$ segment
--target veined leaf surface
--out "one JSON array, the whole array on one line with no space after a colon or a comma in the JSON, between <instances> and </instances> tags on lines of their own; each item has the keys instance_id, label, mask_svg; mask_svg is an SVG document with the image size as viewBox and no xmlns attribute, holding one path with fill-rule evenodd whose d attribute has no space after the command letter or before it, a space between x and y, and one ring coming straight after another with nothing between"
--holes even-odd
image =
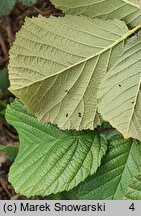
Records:
<instances>
[{"instance_id":1,"label":"veined leaf surface","mask_svg":"<svg viewBox=\"0 0 141 216\"><path fill-rule=\"evenodd\" d=\"M131 139L126 140L118 137L113 139L110 144L108 148L108 150L105 157L103 158L102 163L100 167L96 173L92 176L88 177L85 181L68 193L66 193L67 197L71 199L90 200L123 200L128 187L133 180L135 175L137 175L141 170L141 144L139 141Z\"/></svg>"},{"instance_id":2,"label":"veined leaf surface","mask_svg":"<svg viewBox=\"0 0 141 216\"><path fill-rule=\"evenodd\" d=\"M20 142L20 148L17 157L12 165L9 175L9 179L12 184L17 192L23 194L27 196L38 195L44 196L49 194L54 193L60 192L64 190L69 190L78 185L82 181L83 181L90 175L96 172L101 163L101 159L106 152L107 148L107 143L104 137L97 132L93 131L83 131L79 132L75 131L61 131L56 127L48 123L44 124L39 123L36 118L29 114L27 112L25 108L19 101L15 101L13 104L8 107L6 116L9 123L13 125L17 130L19 134Z\"/></svg>"},{"instance_id":3,"label":"veined leaf surface","mask_svg":"<svg viewBox=\"0 0 141 216\"><path fill-rule=\"evenodd\" d=\"M94 19L82 16L75 16L67 15L63 17L58 18L52 17L48 19L41 16L31 19L27 18L25 24L17 35L16 40L10 52L9 76L11 85L10 90L12 92L24 103L30 112L35 114L39 120L45 122L47 121L58 125L62 129L74 129L78 130L87 129L93 129L101 122L97 113L97 97L98 87L102 79L109 67L111 67L121 52L124 44L124 40L131 34L132 30L128 31L127 27L124 22L117 20L106 20Z\"/></svg>"},{"instance_id":4,"label":"veined leaf surface","mask_svg":"<svg viewBox=\"0 0 141 216\"><path fill-rule=\"evenodd\" d=\"M70 14L80 15L81 14L86 15L90 17L99 17L105 19L114 19L116 18L124 20L126 23L132 27L134 27L140 24L141 22L141 13L139 5L139 0L86 0L60 0L51 0L54 5L58 8L62 9L65 13Z\"/></svg>"},{"instance_id":5,"label":"veined leaf surface","mask_svg":"<svg viewBox=\"0 0 141 216\"><path fill-rule=\"evenodd\" d=\"M141 140L141 56L141 37L137 38L135 37L128 41L126 45L123 53L115 64L106 75L100 87L99 96L100 100L99 107L99 111L104 119L112 124L112 126L119 130L123 134L125 138L132 137Z\"/></svg>"},{"instance_id":6,"label":"veined leaf surface","mask_svg":"<svg viewBox=\"0 0 141 216\"><path fill-rule=\"evenodd\" d=\"M133 178L133 180L130 185L129 185L126 193L125 196L126 199L139 200L141 200L141 173L137 173L139 174L137 175Z\"/></svg>"}]
</instances>

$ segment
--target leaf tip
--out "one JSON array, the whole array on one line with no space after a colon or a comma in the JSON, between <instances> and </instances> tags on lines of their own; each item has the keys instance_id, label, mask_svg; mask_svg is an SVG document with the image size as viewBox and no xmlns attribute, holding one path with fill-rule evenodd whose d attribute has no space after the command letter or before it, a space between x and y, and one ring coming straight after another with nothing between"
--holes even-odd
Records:
<instances>
[{"instance_id":1,"label":"leaf tip","mask_svg":"<svg viewBox=\"0 0 141 216\"><path fill-rule=\"evenodd\" d=\"M123 135L125 139L129 139L130 137L131 136L127 133L123 134Z\"/></svg>"}]
</instances>

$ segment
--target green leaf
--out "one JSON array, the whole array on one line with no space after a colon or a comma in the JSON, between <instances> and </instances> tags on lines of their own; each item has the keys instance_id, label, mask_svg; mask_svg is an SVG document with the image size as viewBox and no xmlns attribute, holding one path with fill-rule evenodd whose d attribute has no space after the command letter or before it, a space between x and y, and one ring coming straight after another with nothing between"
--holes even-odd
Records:
<instances>
[{"instance_id":1,"label":"green leaf","mask_svg":"<svg viewBox=\"0 0 141 216\"><path fill-rule=\"evenodd\" d=\"M5 16L9 14L13 8L16 2L16 0L0 0L0 16Z\"/></svg>"},{"instance_id":2,"label":"green leaf","mask_svg":"<svg viewBox=\"0 0 141 216\"><path fill-rule=\"evenodd\" d=\"M118 138L113 139L108 148L108 151L105 157L103 158L102 163L96 174L88 178L75 189L68 193L69 194L66 193L67 197L72 199L97 200L120 200L124 199L124 195L128 187L128 186L132 181L134 176L140 171L141 171L141 143L138 141L130 139L126 140L118 137Z\"/></svg>"},{"instance_id":3,"label":"green leaf","mask_svg":"<svg viewBox=\"0 0 141 216\"><path fill-rule=\"evenodd\" d=\"M5 16L9 15L15 4L17 0L4 0L0 0L0 16ZM28 6L32 5L33 4L37 3L37 0L18 0L21 4Z\"/></svg>"},{"instance_id":4,"label":"green leaf","mask_svg":"<svg viewBox=\"0 0 141 216\"><path fill-rule=\"evenodd\" d=\"M6 103L0 100L0 112L6 109L7 105Z\"/></svg>"},{"instance_id":5,"label":"green leaf","mask_svg":"<svg viewBox=\"0 0 141 216\"><path fill-rule=\"evenodd\" d=\"M126 45L123 53L120 57L115 64L106 75L100 87L99 95L100 101L99 107L99 111L104 119L104 120L109 121L111 125L117 129L123 134L125 138L132 137L141 140L141 94L140 90L141 86L141 58L140 60L141 52L141 37L138 38L134 37L128 41Z\"/></svg>"},{"instance_id":6,"label":"green leaf","mask_svg":"<svg viewBox=\"0 0 141 216\"><path fill-rule=\"evenodd\" d=\"M114 128L107 122L103 122L103 124L102 125L98 127L98 131L103 133L104 135L106 140L110 141L111 140L116 136L120 136L121 138L121 135L119 131L118 131Z\"/></svg>"},{"instance_id":7,"label":"green leaf","mask_svg":"<svg viewBox=\"0 0 141 216\"><path fill-rule=\"evenodd\" d=\"M54 5L58 8L62 9L65 13L70 14L80 15L81 14L86 15L90 17L99 17L105 19L115 19L115 18L123 20L129 25L132 27L134 27L140 24L141 22L141 13L139 5L139 0L104 0L100 1L96 0L70 0L51 0Z\"/></svg>"},{"instance_id":8,"label":"green leaf","mask_svg":"<svg viewBox=\"0 0 141 216\"><path fill-rule=\"evenodd\" d=\"M24 5L29 6L33 4L36 4L37 2L37 0L18 0Z\"/></svg>"},{"instance_id":9,"label":"green leaf","mask_svg":"<svg viewBox=\"0 0 141 216\"><path fill-rule=\"evenodd\" d=\"M0 70L0 89L5 93L6 93L9 85L8 75L8 71L7 68L2 69L4 70Z\"/></svg>"},{"instance_id":10,"label":"green leaf","mask_svg":"<svg viewBox=\"0 0 141 216\"><path fill-rule=\"evenodd\" d=\"M133 180L129 186L125 195L126 195L126 199L139 200L141 200L141 174L136 175L133 179Z\"/></svg>"},{"instance_id":11,"label":"green leaf","mask_svg":"<svg viewBox=\"0 0 141 216\"><path fill-rule=\"evenodd\" d=\"M8 107L6 116L9 123L13 125L17 130L19 134L21 144L18 155L12 166L10 170L9 179L12 184L17 192L23 194L27 196L38 195L44 196L49 194L54 193L60 192L64 190L69 190L78 185L82 181L83 181L90 175L96 172L97 169L100 165L101 159L105 153L107 148L107 144L104 137L96 132L90 131L83 131L79 132L73 131L61 131L56 127L50 124L42 124L38 122L36 118L29 114L27 112L23 105L19 101L15 101L12 105Z\"/></svg>"},{"instance_id":12,"label":"green leaf","mask_svg":"<svg viewBox=\"0 0 141 216\"><path fill-rule=\"evenodd\" d=\"M0 153L6 152L8 156L11 161L14 161L17 155L19 148L18 146L9 145L5 146L4 145L0 145Z\"/></svg>"},{"instance_id":13,"label":"green leaf","mask_svg":"<svg viewBox=\"0 0 141 216\"><path fill-rule=\"evenodd\" d=\"M64 17L51 17L48 19L41 16L31 19L27 18L25 24L17 35L16 40L10 52L9 76L11 84L10 91L14 93L26 106L30 112L35 114L40 121L45 122L50 122L58 125L59 128L64 129L74 129L78 130L87 129L93 129L100 124L100 119L97 113L97 99L98 87L102 79L110 66L114 63L121 52L126 38L136 30L141 28L140 26L129 32L125 23L118 20L108 20L94 19L82 16L75 16L67 15Z\"/></svg>"}]
</instances>

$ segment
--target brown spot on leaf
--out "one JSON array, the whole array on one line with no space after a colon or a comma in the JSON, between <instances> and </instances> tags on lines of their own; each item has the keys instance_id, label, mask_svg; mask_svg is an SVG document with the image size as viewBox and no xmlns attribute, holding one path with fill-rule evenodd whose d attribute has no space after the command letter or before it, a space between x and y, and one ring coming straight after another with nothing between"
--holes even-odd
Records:
<instances>
[{"instance_id":1,"label":"brown spot on leaf","mask_svg":"<svg viewBox=\"0 0 141 216\"><path fill-rule=\"evenodd\" d=\"M68 113L67 112L66 117L68 117Z\"/></svg>"},{"instance_id":2,"label":"brown spot on leaf","mask_svg":"<svg viewBox=\"0 0 141 216\"><path fill-rule=\"evenodd\" d=\"M119 87L121 87L121 84L119 84Z\"/></svg>"},{"instance_id":3,"label":"brown spot on leaf","mask_svg":"<svg viewBox=\"0 0 141 216\"><path fill-rule=\"evenodd\" d=\"M70 66L74 64L73 63L68 61L65 62Z\"/></svg>"}]
</instances>

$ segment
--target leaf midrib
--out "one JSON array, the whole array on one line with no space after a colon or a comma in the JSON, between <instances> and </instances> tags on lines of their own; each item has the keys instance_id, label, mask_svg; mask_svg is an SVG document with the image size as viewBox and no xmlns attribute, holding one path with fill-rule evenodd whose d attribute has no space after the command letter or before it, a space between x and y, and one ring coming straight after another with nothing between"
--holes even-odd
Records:
<instances>
[{"instance_id":1,"label":"leaf midrib","mask_svg":"<svg viewBox=\"0 0 141 216\"><path fill-rule=\"evenodd\" d=\"M128 4L139 9L140 9L139 5L137 4L135 4L131 2L128 1L130 0L121 0L124 2L127 4Z\"/></svg>"},{"instance_id":2,"label":"leaf midrib","mask_svg":"<svg viewBox=\"0 0 141 216\"><path fill-rule=\"evenodd\" d=\"M44 81L49 78L53 77L62 73L65 72L65 71L75 67L76 66L77 66L99 55L100 55L110 49L117 45L119 43L123 41L129 37L131 35L137 31L141 29L141 25L138 25L138 26L124 34L123 36L118 39L113 43L107 47L100 51L98 53L86 58L86 59L83 60L72 65L71 65L68 67L56 73L46 77L47 78L42 78L37 81L38 82L33 82L24 86L24 87L15 88L9 87L9 90L14 92L14 91L23 89L28 87L36 83L38 83Z\"/></svg>"}]
</instances>

